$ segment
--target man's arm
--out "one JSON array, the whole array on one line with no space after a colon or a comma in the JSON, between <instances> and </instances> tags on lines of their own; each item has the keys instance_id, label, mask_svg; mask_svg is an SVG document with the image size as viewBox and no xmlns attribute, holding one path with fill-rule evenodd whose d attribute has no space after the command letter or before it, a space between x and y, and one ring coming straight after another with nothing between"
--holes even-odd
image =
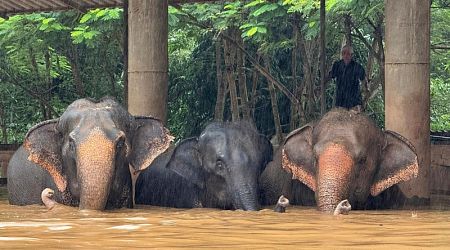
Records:
<instances>
[{"instance_id":1,"label":"man's arm","mask_svg":"<svg viewBox=\"0 0 450 250\"><path fill-rule=\"evenodd\" d=\"M331 80L331 79L336 77L337 73L337 62L334 62L332 68L328 74L329 75L326 75L325 79L325 83L326 83Z\"/></svg>"}]
</instances>

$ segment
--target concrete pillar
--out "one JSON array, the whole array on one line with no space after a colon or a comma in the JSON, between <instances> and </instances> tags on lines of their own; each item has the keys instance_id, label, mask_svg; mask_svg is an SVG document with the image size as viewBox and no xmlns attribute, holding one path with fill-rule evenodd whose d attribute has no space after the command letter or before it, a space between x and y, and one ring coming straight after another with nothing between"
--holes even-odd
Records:
<instances>
[{"instance_id":1,"label":"concrete pillar","mask_svg":"<svg viewBox=\"0 0 450 250\"><path fill-rule=\"evenodd\" d=\"M136 115L149 115L160 119L166 122L168 86L168 0L129 0L128 11L128 98L128 109L131 114Z\"/></svg>"},{"instance_id":2,"label":"concrete pillar","mask_svg":"<svg viewBox=\"0 0 450 250\"><path fill-rule=\"evenodd\" d=\"M430 85L429 79L430 69L430 0L385 0L385 14L386 18L385 35L386 50L385 63L385 115L386 129L392 130L401 134L411 141L415 147L418 155L419 165L419 174L418 178L399 185L401 189L408 198L415 196L428 199L430 195L429 186L430 158Z\"/></svg>"}]
</instances>

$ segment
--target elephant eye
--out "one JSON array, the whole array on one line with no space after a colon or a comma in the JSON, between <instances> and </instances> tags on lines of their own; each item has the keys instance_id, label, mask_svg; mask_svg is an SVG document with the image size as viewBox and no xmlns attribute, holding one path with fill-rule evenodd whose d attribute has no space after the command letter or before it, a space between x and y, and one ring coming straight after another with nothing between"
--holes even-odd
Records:
<instances>
[{"instance_id":1,"label":"elephant eye","mask_svg":"<svg viewBox=\"0 0 450 250\"><path fill-rule=\"evenodd\" d=\"M220 159L216 161L216 168L220 170L223 170L225 166L222 160L221 161Z\"/></svg>"},{"instance_id":2,"label":"elephant eye","mask_svg":"<svg viewBox=\"0 0 450 250\"><path fill-rule=\"evenodd\" d=\"M75 151L75 143L73 138L71 137L69 137L69 150L71 151Z\"/></svg>"},{"instance_id":3,"label":"elephant eye","mask_svg":"<svg viewBox=\"0 0 450 250\"><path fill-rule=\"evenodd\" d=\"M119 149L123 148L124 144L124 140L122 139L121 139L117 142L116 147L118 149Z\"/></svg>"},{"instance_id":4,"label":"elephant eye","mask_svg":"<svg viewBox=\"0 0 450 250\"><path fill-rule=\"evenodd\" d=\"M366 156L362 156L362 158L361 156L358 162L360 164L365 164L367 159Z\"/></svg>"}]
</instances>

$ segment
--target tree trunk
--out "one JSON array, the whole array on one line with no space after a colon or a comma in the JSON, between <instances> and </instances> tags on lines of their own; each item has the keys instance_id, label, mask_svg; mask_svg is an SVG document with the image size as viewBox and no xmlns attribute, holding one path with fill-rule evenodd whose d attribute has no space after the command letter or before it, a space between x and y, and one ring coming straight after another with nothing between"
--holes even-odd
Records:
<instances>
[{"instance_id":1,"label":"tree trunk","mask_svg":"<svg viewBox=\"0 0 450 250\"><path fill-rule=\"evenodd\" d=\"M302 58L303 65L304 81L307 95L307 99L305 101L305 119L309 119L312 115L314 103L314 85L312 72L311 57L311 50L306 48L306 42L304 37L302 33L300 33L299 45L300 49L300 54Z\"/></svg>"},{"instance_id":2,"label":"tree trunk","mask_svg":"<svg viewBox=\"0 0 450 250\"><path fill-rule=\"evenodd\" d=\"M383 38L381 32L381 27L382 23L380 24L379 22L379 29L377 33L378 35L378 44L379 62L378 60L379 65L380 77L380 81L382 88L383 98L383 102L386 103L385 100L385 58L383 42Z\"/></svg>"},{"instance_id":3,"label":"tree trunk","mask_svg":"<svg viewBox=\"0 0 450 250\"><path fill-rule=\"evenodd\" d=\"M43 120L47 120L51 118L49 118L49 113L51 114L50 108L46 108L50 106L49 101L47 97L47 92L51 90L49 88L48 90L41 93L39 93L35 96L38 96L38 100L40 101L41 111L43 116ZM35 74L35 81L33 82L37 83L42 82L41 79L36 59L36 57L32 48L30 48L29 51L31 62L32 69ZM49 59L45 53L44 51L45 62L46 64L46 69L48 70ZM36 89L40 89L39 88L38 84L35 84ZM46 81L43 82L46 83Z\"/></svg>"},{"instance_id":4,"label":"tree trunk","mask_svg":"<svg viewBox=\"0 0 450 250\"><path fill-rule=\"evenodd\" d=\"M52 65L50 51L47 49L44 54L46 68L46 72L45 79L47 86L47 90L45 95L44 96L44 100L48 103L50 102L52 94L52 89L51 70ZM46 108L46 112L45 119L47 120L52 119L52 114L51 110Z\"/></svg>"},{"instance_id":5,"label":"tree trunk","mask_svg":"<svg viewBox=\"0 0 450 250\"><path fill-rule=\"evenodd\" d=\"M218 121L223 121L224 116L225 100L225 87L223 82L221 65L222 67L222 59L221 40L222 39L218 38L215 45L216 72L217 94L215 109L215 120Z\"/></svg>"},{"instance_id":6,"label":"tree trunk","mask_svg":"<svg viewBox=\"0 0 450 250\"><path fill-rule=\"evenodd\" d=\"M343 45L348 45L352 46L353 43L351 33L351 25L352 23L351 16L350 14L346 14L345 16L344 14L344 28L345 44Z\"/></svg>"},{"instance_id":7,"label":"tree trunk","mask_svg":"<svg viewBox=\"0 0 450 250\"><path fill-rule=\"evenodd\" d=\"M76 50L75 46L72 44L68 45L70 46L68 55L69 55L68 59L69 59L75 86L76 91L79 97L83 97L85 96L85 92L79 69L78 60L78 53Z\"/></svg>"},{"instance_id":8,"label":"tree trunk","mask_svg":"<svg viewBox=\"0 0 450 250\"><path fill-rule=\"evenodd\" d=\"M319 96L320 102L320 112L322 116L325 112L325 91L326 61L325 40L326 42L325 31L325 0L321 0L320 3L320 98Z\"/></svg>"},{"instance_id":9,"label":"tree trunk","mask_svg":"<svg viewBox=\"0 0 450 250\"><path fill-rule=\"evenodd\" d=\"M123 46L122 50L123 52L123 64L124 62L123 71L123 83L124 87L123 94L123 106L128 108L128 39L128 0L124 0L123 11L124 28L123 39L123 43L122 41Z\"/></svg>"},{"instance_id":10,"label":"tree trunk","mask_svg":"<svg viewBox=\"0 0 450 250\"><path fill-rule=\"evenodd\" d=\"M274 85L272 81L268 79L268 87L270 95L273 117L275 127L276 135L278 143L280 143L283 141L283 137L280 119L280 116L278 107L277 98ZM265 56L264 61L265 63L266 69L270 74L270 62L268 56Z\"/></svg>"},{"instance_id":11,"label":"tree trunk","mask_svg":"<svg viewBox=\"0 0 450 250\"><path fill-rule=\"evenodd\" d=\"M375 85L374 80L372 77L373 68L373 64L375 55L374 56L373 50L369 50L369 54L367 63L366 68L366 78L362 81L361 88L362 86L361 91L363 95L363 100L362 105L364 110L366 108L370 98L372 90L371 85ZM374 38L372 44L373 49L377 44L376 38Z\"/></svg>"},{"instance_id":12,"label":"tree trunk","mask_svg":"<svg viewBox=\"0 0 450 250\"><path fill-rule=\"evenodd\" d=\"M36 61L36 57L34 52L32 48L29 48L29 52L30 58L32 69L36 77L35 80L35 84L40 78L38 66Z\"/></svg>"},{"instance_id":13,"label":"tree trunk","mask_svg":"<svg viewBox=\"0 0 450 250\"><path fill-rule=\"evenodd\" d=\"M292 23L293 35L294 46L292 50L291 61L291 66L292 78L293 84L292 84L294 91L293 91L295 96L299 101L299 103L290 103L290 122L289 127L291 131L295 129L299 124L299 114L301 103L301 93L299 93L300 87L298 84L297 75L297 62L298 40L298 36L299 32L298 31L299 27L297 17L296 19L296 15Z\"/></svg>"},{"instance_id":14,"label":"tree trunk","mask_svg":"<svg viewBox=\"0 0 450 250\"><path fill-rule=\"evenodd\" d=\"M7 144L8 142L7 127L6 120L6 115L4 111L4 107L2 102L0 102L0 125L2 133L2 143Z\"/></svg>"},{"instance_id":15,"label":"tree trunk","mask_svg":"<svg viewBox=\"0 0 450 250\"><path fill-rule=\"evenodd\" d=\"M249 106L246 80L245 65L245 57L244 53L240 50L238 50L236 55L237 61L237 70L239 86L239 91L241 103L240 108L241 106L242 115L243 119L248 121L250 118ZM235 36L237 41L240 46L244 47L244 43L239 29L236 29L236 31Z\"/></svg>"},{"instance_id":16,"label":"tree trunk","mask_svg":"<svg viewBox=\"0 0 450 250\"><path fill-rule=\"evenodd\" d=\"M257 94L257 90L259 79L259 75L257 71L256 66L253 66L252 75L252 87L250 103L250 107L249 109L251 113L251 117L256 118L254 117L255 111L256 102ZM256 61L258 64L260 60L260 56L259 53L257 53Z\"/></svg>"},{"instance_id":17,"label":"tree trunk","mask_svg":"<svg viewBox=\"0 0 450 250\"><path fill-rule=\"evenodd\" d=\"M229 89L230 93L231 111L232 115L232 121L238 121L240 118L239 113L237 93L234 67L235 57L235 51L231 45L230 47L230 42L228 41L224 41L224 55L226 71L226 75Z\"/></svg>"}]
</instances>

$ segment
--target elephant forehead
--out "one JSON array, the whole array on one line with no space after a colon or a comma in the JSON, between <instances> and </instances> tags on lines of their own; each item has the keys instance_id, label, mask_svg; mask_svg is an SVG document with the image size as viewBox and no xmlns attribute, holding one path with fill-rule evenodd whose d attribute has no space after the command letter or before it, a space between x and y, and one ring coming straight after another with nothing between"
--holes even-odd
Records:
<instances>
[{"instance_id":1,"label":"elephant forehead","mask_svg":"<svg viewBox=\"0 0 450 250\"><path fill-rule=\"evenodd\" d=\"M327 176L331 175L334 176L344 176L349 175L354 164L353 158L347 149L342 145L334 143L327 144L327 146L319 156L318 161L319 174L320 175L324 174ZM319 175L319 178L319 180L321 179Z\"/></svg>"},{"instance_id":2,"label":"elephant forehead","mask_svg":"<svg viewBox=\"0 0 450 250\"><path fill-rule=\"evenodd\" d=\"M217 153L215 154L225 154L227 150L228 145L228 141L226 136L224 133L220 132L207 132L209 133L204 133L199 137L199 141L200 149L205 151L208 152L213 151Z\"/></svg>"},{"instance_id":3,"label":"elephant forehead","mask_svg":"<svg viewBox=\"0 0 450 250\"><path fill-rule=\"evenodd\" d=\"M91 129L96 126L107 127L115 127L118 123L109 110L101 109L103 110L98 110L90 108L78 110L73 110L69 112L65 112L61 117L58 124L58 131L69 131L86 128L87 129Z\"/></svg>"},{"instance_id":4,"label":"elephant forehead","mask_svg":"<svg viewBox=\"0 0 450 250\"><path fill-rule=\"evenodd\" d=\"M90 156L88 160L91 164L96 165L96 163L103 163L106 159L110 159L114 153L114 142L108 138L100 128L96 127L92 129L88 136L83 139L80 143L77 152L79 159L87 159L86 156Z\"/></svg>"}]
</instances>

